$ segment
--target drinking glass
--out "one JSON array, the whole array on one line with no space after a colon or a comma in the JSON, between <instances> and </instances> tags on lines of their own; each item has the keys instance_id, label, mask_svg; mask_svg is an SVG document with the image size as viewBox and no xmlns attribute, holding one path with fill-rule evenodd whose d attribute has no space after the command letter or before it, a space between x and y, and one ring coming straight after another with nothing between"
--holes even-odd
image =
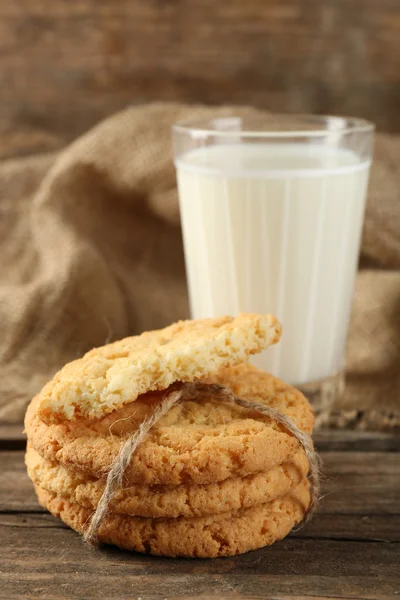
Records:
<instances>
[{"instance_id":1,"label":"drinking glass","mask_svg":"<svg viewBox=\"0 0 400 600\"><path fill-rule=\"evenodd\" d=\"M301 389L311 398L317 413L327 409L343 390L345 350L363 221L375 126L363 119L328 116L291 115L269 115L266 120L233 116L202 121L178 123L173 126L173 138L191 313L193 318L203 318L243 312L274 313L284 326L280 343L254 358L253 363Z\"/></svg>"}]
</instances>

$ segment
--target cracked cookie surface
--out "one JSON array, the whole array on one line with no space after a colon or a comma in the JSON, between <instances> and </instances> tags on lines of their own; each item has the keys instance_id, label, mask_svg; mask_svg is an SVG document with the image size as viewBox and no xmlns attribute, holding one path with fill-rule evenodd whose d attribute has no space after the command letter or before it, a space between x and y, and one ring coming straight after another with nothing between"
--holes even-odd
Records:
<instances>
[{"instance_id":1,"label":"cracked cookie surface","mask_svg":"<svg viewBox=\"0 0 400 600\"><path fill-rule=\"evenodd\" d=\"M208 516L224 512L237 510L269 502L285 494L299 483L307 474L309 466L304 450L300 450L290 459L269 472L250 475L244 478L228 479L220 483L214 483L206 485L150 486L135 484L117 491L110 504L109 511L115 513L135 516L159 518L163 517L174 518L181 517ZM105 480L92 478L82 473L66 469L57 463L46 461L29 446L25 458L29 476L34 484L51 493L89 509L95 510L104 490Z\"/></svg>"},{"instance_id":2,"label":"cracked cookie surface","mask_svg":"<svg viewBox=\"0 0 400 600\"><path fill-rule=\"evenodd\" d=\"M299 449L298 441L273 420L260 417L240 407L221 403L210 394L195 401L187 401L173 407L149 433L132 457L125 474L125 485L136 483L150 485L208 484L268 471L290 459ZM46 424L38 415L38 397L33 400L27 410L25 425L29 441L34 449L47 460L59 462L62 466L99 478L105 476L118 453L122 441L137 430L139 424L154 411L155 406L161 402L164 392L147 394L100 419L92 420L65 421L60 424ZM301 392L251 365L242 364L221 370L211 376L208 380L229 387L237 396L271 406L285 414L305 432L311 433L314 419L310 405Z\"/></svg>"},{"instance_id":3,"label":"cracked cookie surface","mask_svg":"<svg viewBox=\"0 0 400 600\"><path fill-rule=\"evenodd\" d=\"M169 519L153 519L120 515L111 513L106 516L99 529L99 541L108 544L113 544L124 549L145 553L168 556L202 557L207 558L236 555L268 545L284 537L302 520L310 501L308 481L304 479L300 484L284 496L273 501L251 508L204 517ZM36 491L40 504L79 533L84 533L89 521L92 511L36 487Z\"/></svg>"},{"instance_id":4,"label":"cracked cookie surface","mask_svg":"<svg viewBox=\"0 0 400 600\"><path fill-rule=\"evenodd\" d=\"M126 338L92 350L79 359L65 365L43 389L36 399L36 409L41 419L47 422L60 422L82 418L94 419L99 418L135 400L140 395L150 391L166 389L176 381L189 382L205 378L218 369L247 361L250 355L260 352L280 339L281 327L277 319L271 315L247 314L243 313L234 318L229 316L212 319L180 321L160 330L150 331L137 336Z\"/></svg>"}]
</instances>

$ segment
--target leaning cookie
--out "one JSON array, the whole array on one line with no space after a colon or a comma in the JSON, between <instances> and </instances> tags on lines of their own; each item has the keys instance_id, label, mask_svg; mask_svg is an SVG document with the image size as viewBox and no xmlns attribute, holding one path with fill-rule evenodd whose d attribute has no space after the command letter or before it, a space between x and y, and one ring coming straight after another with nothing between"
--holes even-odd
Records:
<instances>
[{"instance_id":1,"label":"leaning cookie","mask_svg":"<svg viewBox=\"0 0 400 600\"><path fill-rule=\"evenodd\" d=\"M240 478L260 472L267 472L291 458L299 449L299 441L271 419L264 419L240 407L221 403L209 392L202 395L201 399L188 401L174 407L159 421L133 455L125 473L125 484L170 485L208 484L222 481L228 478ZM40 397L34 399L28 408L25 423L28 438L33 448L47 460L57 462L67 468L85 473L90 477L100 478L106 475L124 440L135 432L142 421L151 415L162 400L164 394L151 392L97 420L65 421L61 424L44 422L39 415ZM301 392L263 371L247 364L222 369L210 376L209 381L227 386L239 397L270 406L287 416L304 432L311 433L314 419L311 407Z\"/></svg>"},{"instance_id":2,"label":"leaning cookie","mask_svg":"<svg viewBox=\"0 0 400 600\"><path fill-rule=\"evenodd\" d=\"M106 544L113 544L123 549L157 555L212 558L239 554L271 544L287 535L302 519L309 505L310 499L308 480L303 480L299 485L284 496L268 503L235 512L223 513L209 517L166 519L155 519L108 514L100 527L98 534L99 541ZM55 516L60 518L68 525L80 533L85 533L92 511L41 489L35 486L39 502Z\"/></svg>"},{"instance_id":3,"label":"leaning cookie","mask_svg":"<svg viewBox=\"0 0 400 600\"><path fill-rule=\"evenodd\" d=\"M206 516L252 507L269 502L287 493L307 475L309 464L304 452L300 450L288 461L265 473L259 473L242 478L228 479L222 482L205 485L153 486L133 484L126 488L117 491L109 506L110 512L126 515L159 518L193 517ZM45 460L32 448L28 447L25 459L29 476L34 484L51 493L83 507L95 510L105 488L105 479L93 479L82 473L66 469L57 463Z\"/></svg>"},{"instance_id":4,"label":"leaning cookie","mask_svg":"<svg viewBox=\"0 0 400 600\"><path fill-rule=\"evenodd\" d=\"M281 326L273 315L241 314L234 318L227 316L214 319L180 321L160 330L146 332L138 336L126 338L90 351L83 357L65 365L43 389L37 397L36 409L40 418L47 422L60 422L82 418L97 419L136 400L139 395L151 391L164 390L175 382L189 382L206 378L217 369L246 362L250 355L260 352L280 339Z\"/></svg>"}]
</instances>

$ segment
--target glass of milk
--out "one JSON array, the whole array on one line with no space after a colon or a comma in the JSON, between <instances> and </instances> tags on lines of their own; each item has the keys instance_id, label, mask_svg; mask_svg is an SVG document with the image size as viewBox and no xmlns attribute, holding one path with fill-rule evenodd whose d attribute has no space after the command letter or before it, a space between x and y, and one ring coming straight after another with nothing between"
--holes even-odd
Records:
<instances>
[{"instance_id":1,"label":"glass of milk","mask_svg":"<svg viewBox=\"0 0 400 600\"><path fill-rule=\"evenodd\" d=\"M194 319L246 312L271 313L276 315L284 326L281 342L253 360L255 364L287 382L298 386L311 398L317 411L327 408L343 390L345 349L358 259L374 133L373 124L360 119L336 117L267 115L265 121L234 116L173 125L173 137L191 312Z\"/></svg>"}]
</instances>

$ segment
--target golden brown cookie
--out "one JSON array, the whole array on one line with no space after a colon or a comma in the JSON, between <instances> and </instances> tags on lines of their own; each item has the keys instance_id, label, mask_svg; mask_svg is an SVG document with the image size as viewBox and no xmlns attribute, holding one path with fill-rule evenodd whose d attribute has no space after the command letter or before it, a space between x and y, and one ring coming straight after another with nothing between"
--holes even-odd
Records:
<instances>
[{"instance_id":1,"label":"golden brown cookie","mask_svg":"<svg viewBox=\"0 0 400 600\"><path fill-rule=\"evenodd\" d=\"M223 513L209 517L196 517L188 519L181 517L177 519L155 519L108 514L99 529L99 541L108 544L114 544L124 549L157 555L170 556L202 557L207 558L236 555L271 544L287 535L293 527L301 521L310 502L308 480L303 480L299 485L284 496L268 503L235 512ZM84 532L88 525L92 511L36 487L39 502L55 516L60 518L68 525L80 533Z\"/></svg>"},{"instance_id":2,"label":"golden brown cookie","mask_svg":"<svg viewBox=\"0 0 400 600\"><path fill-rule=\"evenodd\" d=\"M81 417L93 419L101 417L135 400L139 395L150 391L166 389L176 381L187 382L205 378L220 368L245 362L251 354L257 353L279 340L281 328L276 318L271 315L241 314L235 318L225 317L213 319L181 321L161 330L146 332L141 335L124 339L90 351L85 356L66 365L43 389L37 399L36 409L40 417L47 422L60 422Z\"/></svg>"},{"instance_id":3,"label":"golden brown cookie","mask_svg":"<svg viewBox=\"0 0 400 600\"><path fill-rule=\"evenodd\" d=\"M269 502L285 494L307 476L309 466L304 451L300 450L294 457L271 471L236 479L227 479L223 482L205 485L157 486L133 485L117 492L110 504L109 510L114 513L145 517L162 517L175 518L180 516L189 517L207 516L224 512L238 510ZM66 469L57 463L45 460L29 446L25 458L29 476L34 484L55 495L92 510L96 508L104 489L105 479L95 479L81 473Z\"/></svg>"},{"instance_id":4,"label":"golden brown cookie","mask_svg":"<svg viewBox=\"0 0 400 600\"><path fill-rule=\"evenodd\" d=\"M273 420L261 418L240 407L221 403L210 394L195 401L187 401L173 407L151 431L134 454L125 473L126 485L134 483L154 485L206 484L268 471L292 457L300 447L298 441ZM25 424L28 437L34 449L47 460L56 461L67 468L81 471L95 477L105 476L117 454L123 440L137 430L138 424L151 414L162 399L162 394L152 393L143 396L98 420L65 421L61 424L45 424L37 414L40 397L33 400L28 408ZM305 432L311 433L314 419L310 404L299 391L264 372L247 364L221 370L210 379L230 387L238 396L274 407L285 414Z\"/></svg>"}]
</instances>

